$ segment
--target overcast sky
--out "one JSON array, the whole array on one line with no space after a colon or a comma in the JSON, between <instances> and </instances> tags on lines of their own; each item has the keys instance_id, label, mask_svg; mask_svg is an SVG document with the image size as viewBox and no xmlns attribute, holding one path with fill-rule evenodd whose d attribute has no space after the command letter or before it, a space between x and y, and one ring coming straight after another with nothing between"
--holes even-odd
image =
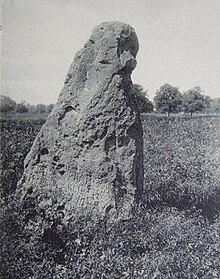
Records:
<instances>
[{"instance_id":1,"label":"overcast sky","mask_svg":"<svg viewBox=\"0 0 220 279\"><path fill-rule=\"evenodd\" d=\"M12 97L16 101L24 100L32 104L43 103L55 103L61 90L67 72L76 52L81 49L91 34L93 28L102 22L109 21L123 21L134 27L138 36L140 47L137 59L138 64L132 75L133 82L142 85L147 91L151 100L157 90L163 83L169 83L183 91L199 85L204 90L204 94L213 97L220 97L220 0L3 0L2 7L2 23L3 27L2 36L2 94Z\"/></svg>"}]
</instances>

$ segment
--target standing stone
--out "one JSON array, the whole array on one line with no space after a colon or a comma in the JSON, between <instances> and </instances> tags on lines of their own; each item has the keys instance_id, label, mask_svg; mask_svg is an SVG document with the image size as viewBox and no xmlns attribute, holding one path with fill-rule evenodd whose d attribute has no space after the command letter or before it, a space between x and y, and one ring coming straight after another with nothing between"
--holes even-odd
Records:
<instances>
[{"instance_id":1,"label":"standing stone","mask_svg":"<svg viewBox=\"0 0 220 279\"><path fill-rule=\"evenodd\" d=\"M63 221L67 222L74 218L89 214L93 218L109 218L113 220L129 219L132 207L141 195L143 183L143 148L142 127L136 103L131 91L132 84L130 76L136 65L136 56L138 49L138 40L133 28L126 24L115 22L106 22L95 28L89 40L82 49L76 55L66 77L65 84L57 103L35 140L31 150L25 160L25 170L18 187L18 195L23 203L29 199L35 200L36 210L44 215L51 213L56 214L62 212Z\"/></svg>"}]
</instances>

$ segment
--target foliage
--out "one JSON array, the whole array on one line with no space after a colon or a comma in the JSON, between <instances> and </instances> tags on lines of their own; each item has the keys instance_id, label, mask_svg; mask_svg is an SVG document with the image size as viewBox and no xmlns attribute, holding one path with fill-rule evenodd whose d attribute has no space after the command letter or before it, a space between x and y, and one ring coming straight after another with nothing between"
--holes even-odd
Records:
<instances>
[{"instance_id":1,"label":"foliage","mask_svg":"<svg viewBox=\"0 0 220 279\"><path fill-rule=\"evenodd\" d=\"M0 104L0 112L2 112L6 114L4 115L9 117L7 118L10 118L14 116L17 117L16 113L19 114L38 115L49 114L52 110L54 106L53 104L46 105L44 104L31 105L23 100L21 103L17 103L9 97L7 96L1 95Z\"/></svg>"},{"instance_id":2,"label":"foliage","mask_svg":"<svg viewBox=\"0 0 220 279\"><path fill-rule=\"evenodd\" d=\"M208 110L212 113L220 113L220 98L215 98L211 100L210 105L210 110Z\"/></svg>"},{"instance_id":3,"label":"foliage","mask_svg":"<svg viewBox=\"0 0 220 279\"><path fill-rule=\"evenodd\" d=\"M2 95L0 95L0 112L6 113L9 112L14 111L16 107L16 102L11 99L10 97Z\"/></svg>"},{"instance_id":4,"label":"foliage","mask_svg":"<svg viewBox=\"0 0 220 279\"><path fill-rule=\"evenodd\" d=\"M163 113L168 113L169 116L171 112L172 113L173 113L181 111L182 99L182 95L179 91L178 88L172 86L168 84L165 84L161 86L159 90L157 90L156 95L154 98L155 106L156 106L156 110Z\"/></svg>"},{"instance_id":5,"label":"foliage","mask_svg":"<svg viewBox=\"0 0 220 279\"><path fill-rule=\"evenodd\" d=\"M49 114L52 110L54 106L54 104L50 104L48 105L47 106L47 111Z\"/></svg>"},{"instance_id":6,"label":"foliage","mask_svg":"<svg viewBox=\"0 0 220 279\"><path fill-rule=\"evenodd\" d=\"M200 87L198 86L199 87L194 87L194 88L189 90L183 94L183 108L184 112L188 112L192 114L191 115L196 112L200 112L205 111L205 109L209 108L211 102L210 97L202 95L202 91Z\"/></svg>"},{"instance_id":7,"label":"foliage","mask_svg":"<svg viewBox=\"0 0 220 279\"><path fill-rule=\"evenodd\" d=\"M31 147L35 137L45 120L21 120L16 119L12 120L0 120L0 128L2 133L1 138L1 148L0 157L1 173L2 177L1 182L1 195L5 196L14 191L15 187L23 172L23 161Z\"/></svg>"},{"instance_id":8,"label":"foliage","mask_svg":"<svg viewBox=\"0 0 220 279\"><path fill-rule=\"evenodd\" d=\"M139 110L140 113L146 113L153 112L153 104L147 97L147 92L145 91L144 90L142 86L137 84L133 84L133 93L135 97Z\"/></svg>"},{"instance_id":9,"label":"foliage","mask_svg":"<svg viewBox=\"0 0 220 279\"><path fill-rule=\"evenodd\" d=\"M29 109L28 108L24 102L16 104L16 111L19 113L28 113Z\"/></svg>"},{"instance_id":10,"label":"foliage","mask_svg":"<svg viewBox=\"0 0 220 279\"><path fill-rule=\"evenodd\" d=\"M41 113L46 113L47 112L47 108L46 105L42 104L38 104L36 107L36 109L35 109L38 114L38 112Z\"/></svg>"},{"instance_id":11,"label":"foliage","mask_svg":"<svg viewBox=\"0 0 220 279\"><path fill-rule=\"evenodd\" d=\"M220 161L219 155L220 145L220 124L219 117L174 117L170 118L155 116L143 115L142 119L144 134L144 161L145 175L144 188L145 194L139 206L134 209L132 219L112 225L102 221L94 223L86 217L75 221L67 226L62 225L61 219L54 219L52 215L45 219L40 216L35 215L27 220L25 206L21 208L19 202L8 195L7 198L1 200L1 217L0 221L2 245L2 262L1 266L2 278L101 278L105 279L134 278L156 278L160 279L181 278L218 278L220 267L220 220L218 216L220 209L219 203ZM43 122L39 120L1 120L3 150L1 160L4 170L18 168L14 171L19 174L14 180L13 184L18 180L22 171L22 162ZM11 182L3 173L3 180L8 181L8 188L11 189Z\"/></svg>"}]
</instances>

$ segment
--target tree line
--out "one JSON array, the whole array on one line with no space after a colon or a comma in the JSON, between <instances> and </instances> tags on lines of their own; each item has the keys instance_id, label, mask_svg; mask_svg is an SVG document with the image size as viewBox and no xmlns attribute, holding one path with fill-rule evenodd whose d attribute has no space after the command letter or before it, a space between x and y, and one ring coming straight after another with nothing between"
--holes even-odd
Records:
<instances>
[{"instance_id":1,"label":"tree line","mask_svg":"<svg viewBox=\"0 0 220 279\"><path fill-rule=\"evenodd\" d=\"M191 89L185 92L181 93L177 87L174 87L167 83L159 88L156 92L153 102L150 101L148 97L147 92L141 85L137 84L133 84L132 91L137 103L140 113L150 113L154 112L159 113L166 113L168 116L172 113L187 113L191 114L199 112L202 113L220 113L220 98L216 98L212 99L211 97L203 95L202 89L198 86ZM17 103L8 96L1 95L0 104L0 112L3 113L13 112L14 113L30 113L37 114L50 113L53 108L54 104L44 105L46 104L31 105L25 101Z\"/></svg>"},{"instance_id":2,"label":"tree line","mask_svg":"<svg viewBox=\"0 0 220 279\"><path fill-rule=\"evenodd\" d=\"M50 113L52 110L54 105L52 104L47 105L43 104L31 105L28 103L24 101L18 103L16 102L11 98L7 96L1 95L0 98L0 112L3 113L17 113L26 114L24 113L43 114Z\"/></svg>"},{"instance_id":3,"label":"tree line","mask_svg":"<svg viewBox=\"0 0 220 279\"><path fill-rule=\"evenodd\" d=\"M137 84L133 84L133 90L140 112L143 113L153 112L154 111L158 113L166 113L168 116L172 113L187 113L191 114L199 112L202 113L220 113L220 98L213 98L213 99L209 96L204 96L201 87L197 86L185 92L181 93L177 87L174 87L167 83L166 83L157 90L154 98L154 102L152 102L148 99L147 92L143 88L143 87Z\"/></svg>"}]
</instances>

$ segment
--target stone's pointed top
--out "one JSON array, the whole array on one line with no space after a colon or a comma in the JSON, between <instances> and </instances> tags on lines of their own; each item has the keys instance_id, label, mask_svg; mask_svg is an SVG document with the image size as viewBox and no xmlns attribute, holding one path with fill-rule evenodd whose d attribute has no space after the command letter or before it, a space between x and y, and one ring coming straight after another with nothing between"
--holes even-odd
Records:
<instances>
[{"instance_id":1,"label":"stone's pointed top","mask_svg":"<svg viewBox=\"0 0 220 279\"><path fill-rule=\"evenodd\" d=\"M92 35L90 39L91 41L91 39L94 41L103 39L104 41L105 39L111 37L115 37L117 41L118 40L120 48L124 46L126 49L124 50L130 50L131 54L135 57L139 49L139 45L137 36L135 31L133 27L132 27L128 24L120 22L116 22L112 21L114 22L106 22L102 23L93 29Z\"/></svg>"},{"instance_id":2,"label":"stone's pointed top","mask_svg":"<svg viewBox=\"0 0 220 279\"><path fill-rule=\"evenodd\" d=\"M128 28L133 30L134 32L134 29L128 24L121 22L116 21L112 21L110 22L104 22L100 24L94 28L94 32L97 29L111 29L118 30L123 29L121 30Z\"/></svg>"}]
</instances>

